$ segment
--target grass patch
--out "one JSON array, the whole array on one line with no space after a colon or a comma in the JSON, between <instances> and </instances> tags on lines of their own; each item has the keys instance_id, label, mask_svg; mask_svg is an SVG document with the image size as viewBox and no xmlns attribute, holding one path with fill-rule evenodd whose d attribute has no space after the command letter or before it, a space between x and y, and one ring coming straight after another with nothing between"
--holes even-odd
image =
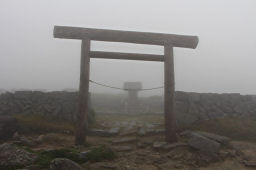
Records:
<instances>
[{"instance_id":1,"label":"grass patch","mask_svg":"<svg viewBox=\"0 0 256 170\"><path fill-rule=\"evenodd\" d=\"M61 133L65 132L74 133L75 127L75 122L66 120L62 120L56 117L52 116L49 115L45 116L41 114L14 114L13 117L15 117L17 120L20 126L20 131L22 131L24 133L35 133L54 132L61 132ZM95 122L95 113L93 109L89 109L88 120L90 126L92 126Z\"/></svg>"},{"instance_id":2,"label":"grass patch","mask_svg":"<svg viewBox=\"0 0 256 170\"><path fill-rule=\"evenodd\" d=\"M95 148L90 151L87 156L86 156L89 161L94 162L98 162L104 160L112 160L116 158L116 154L109 148L103 145L100 146Z\"/></svg>"},{"instance_id":3,"label":"grass patch","mask_svg":"<svg viewBox=\"0 0 256 170\"><path fill-rule=\"evenodd\" d=\"M65 132L70 131L68 132L74 133L74 123L70 121L60 120L54 117L49 116L45 116L38 114L17 114L13 116L17 119L20 127L20 131L21 131L24 133L35 133L54 132Z\"/></svg>"},{"instance_id":4,"label":"grass patch","mask_svg":"<svg viewBox=\"0 0 256 170\"><path fill-rule=\"evenodd\" d=\"M58 149L56 150L44 151L37 153L38 157L34 163L40 166L40 168L45 168L49 167L50 162L54 159L57 158L66 158L78 163L82 163L87 161L87 159L80 156L78 151L71 149Z\"/></svg>"},{"instance_id":5,"label":"grass patch","mask_svg":"<svg viewBox=\"0 0 256 170\"><path fill-rule=\"evenodd\" d=\"M89 161L94 162L98 162L104 160L113 160L116 156L114 152L109 148L105 146L102 145L93 149L85 156L81 156L81 155L77 150L73 149L59 149L47 151L37 152L32 152L38 156L35 162L35 164L40 166L40 168L48 168L50 164L51 161L56 158L66 158L71 160L80 164Z\"/></svg>"},{"instance_id":6,"label":"grass patch","mask_svg":"<svg viewBox=\"0 0 256 170\"><path fill-rule=\"evenodd\" d=\"M203 121L196 124L189 128L193 130L205 131L218 134L221 135L227 136L233 139L238 140L256 141L256 119L252 118L248 118L230 117L224 117L226 118L221 118L210 120Z\"/></svg>"},{"instance_id":7,"label":"grass patch","mask_svg":"<svg viewBox=\"0 0 256 170\"><path fill-rule=\"evenodd\" d=\"M42 135L42 136L39 142L45 144L50 144L54 145L63 144L69 142L70 142L66 136L59 134L54 133L50 133L48 134Z\"/></svg>"}]
</instances>

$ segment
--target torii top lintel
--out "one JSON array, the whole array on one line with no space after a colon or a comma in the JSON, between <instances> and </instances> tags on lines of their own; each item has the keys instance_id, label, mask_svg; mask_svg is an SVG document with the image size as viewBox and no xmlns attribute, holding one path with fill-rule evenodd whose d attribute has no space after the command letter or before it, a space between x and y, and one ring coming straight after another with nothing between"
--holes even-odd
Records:
<instances>
[{"instance_id":1,"label":"torii top lintel","mask_svg":"<svg viewBox=\"0 0 256 170\"><path fill-rule=\"evenodd\" d=\"M54 26L54 37L56 38L73 39L85 39L87 38L91 40L102 41L122 42L142 44L161 45L170 45L174 47L191 48L195 49L197 46L199 40L197 36L180 35L172 34L153 33L147 32L122 31L118 30L97 29L91 28L72 27L64 26Z\"/></svg>"}]
</instances>

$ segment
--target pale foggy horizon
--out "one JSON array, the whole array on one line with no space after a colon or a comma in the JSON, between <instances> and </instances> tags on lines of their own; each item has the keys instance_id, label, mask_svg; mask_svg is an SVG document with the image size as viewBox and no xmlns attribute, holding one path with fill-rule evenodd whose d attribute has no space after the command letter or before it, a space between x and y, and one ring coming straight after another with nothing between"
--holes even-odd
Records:
<instances>
[{"instance_id":1,"label":"pale foggy horizon","mask_svg":"<svg viewBox=\"0 0 256 170\"><path fill-rule=\"evenodd\" d=\"M190 1L166 0L157 0L137 1L133 0L125 1L110 0L106 1L94 0L61 1L41 0L1 0L0 5L0 20L1 26L0 37L0 89L10 90L15 89L29 89L33 90L44 89L48 91L56 91L68 89L78 89L79 85L81 41L75 40L53 39L53 29L54 25L120 30L177 34L188 35L195 35L199 37L199 43L197 49L174 48L176 91L210 93L229 93L256 94L256 81L255 77L256 69L256 47L255 25L256 15L256 1L250 0L229 0L223 1L219 0L211 1L200 0ZM124 82L131 81L141 81L143 88L163 86L164 76L164 64L160 62L154 62L119 60L91 59L90 78L95 81L122 88ZM92 41L91 50L105 51L156 54L163 54L163 47L160 46ZM124 92L90 84L90 92L97 93L111 93L118 94ZM139 93L141 95L163 95L163 89Z\"/></svg>"}]
</instances>

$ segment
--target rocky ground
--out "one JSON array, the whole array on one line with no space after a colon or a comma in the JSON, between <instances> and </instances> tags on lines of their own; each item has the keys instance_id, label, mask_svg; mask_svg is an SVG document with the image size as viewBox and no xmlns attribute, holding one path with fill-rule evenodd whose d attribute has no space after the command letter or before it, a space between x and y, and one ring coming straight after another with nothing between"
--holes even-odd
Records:
<instances>
[{"instance_id":1,"label":"rocky ground","mask_svg":"<svg viewBox=\"0 0 256 170\"><path fill-rule=\"evenodd\" d=\"M162 120L162 117L156 116L151 118L136 116L119 116L103 115L97 119L97 124L91 130L87 139L88 143L86 146L74 146L74 138L72 134L56 133L51 133L36 135L23 135L16 132L11 139L3 141L0 146L0 169L27 169L31 170L42 169L49 169L53 170L62 169L70 169L107 170L111 169L122 170L173 170L177 169L182 170L243 170L256 169L256 144L243 141L235 141L227 137L200 131L183 131L178 134L179 142L172 144L168 144L164 141Z\"/></svg>"}]
</instances>

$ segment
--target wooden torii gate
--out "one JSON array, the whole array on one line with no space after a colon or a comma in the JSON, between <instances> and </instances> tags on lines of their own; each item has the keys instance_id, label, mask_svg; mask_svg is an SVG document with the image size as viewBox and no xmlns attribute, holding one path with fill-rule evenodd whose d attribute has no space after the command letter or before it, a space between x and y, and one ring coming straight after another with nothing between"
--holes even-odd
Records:
<instances>
[{"instance_id":1,"label":"wooden torii gate","mask_svg":"<svg viewBox=\"0 0 256 170\"><path fill-rule=\"evenodd\" d=\"M75 139L75 143L78 145L82 145L86 140L87 117L88 109L88 99L90 58L122 59L131 60L157 61L164 62L164 104L165 126L165 131L166 141L171 143L177 140L175 127L174 106L174 93L175 91L174 68L173 47L191 48L196 49L199 40L197 36L192 36L169 34L142 32L125 31L115 30L98 29L74 27L60 26L54 26L54 38L75 39L82 40L81 51L80 76L79 101L79 111L77 115L77 119ZM139 54L131 53L104 52L96 51L90 51L90 46L91 40L101 41L124 42L128 43L147 44L164 46L164 55Z\"/></svg>"}]
</instances>

